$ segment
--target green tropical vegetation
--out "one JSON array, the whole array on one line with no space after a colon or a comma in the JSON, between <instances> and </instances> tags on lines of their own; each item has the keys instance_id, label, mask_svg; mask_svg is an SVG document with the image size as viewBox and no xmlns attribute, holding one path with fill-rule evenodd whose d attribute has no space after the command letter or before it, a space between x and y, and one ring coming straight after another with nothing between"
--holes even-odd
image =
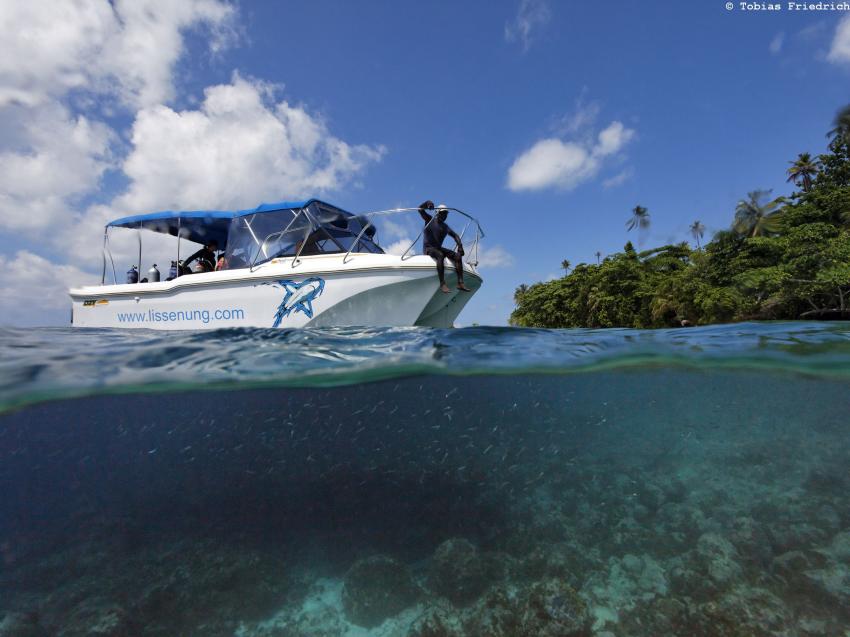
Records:
<instances>
[{"instance_id":1,"label":"green tropical vegetation","mask_svg":"<svg viewBox=\"0 0 850 637\"><path fill-rule=\"evenodd\" d=\"M535 327L662 327L750 320L850 317L850 105L840 111L830 132L827 152L816 158L802 152L787 171L788 181L800 189L785 197L771 198L769 191L755 190L737 203L729 229L718 231L708 243L700 244L706 227L696 220L688 228L697 246L696 250L685 241L638 252L630 240L621 252L597 258L597 264L576 263L568 272L569 260L561 262L566 275L552 281L519 286L514 295L516 307L510 318L512 325ZM650 222L647 207L635 206L626 229L646 229Z\"/></svg>"},{"instance_id":2,"label":"green tropical vegetation","mask_svg":"<svg viewBox=\"0 0 850 637\"><path fill-rule=\"evenodd\" d=\"M778 233L781 228L781 217L782 211L779 207L785 202L781 197L768 202L762 203L762 199L768 198L771 192L758 190L748 193L746 199L739 201L736 207L733 229L740 234L751 237L763 236Z\"/></svg>"},{"instance_id":3,"label":"green tropical vegetation","mask_svg":"<svg viewBox=\"0 0 850 637\"><path fill-rule=\"evenodd\" d=\"M792 164L787 172L788 176L787 181L792 182L799 186L807 193L811 190L813 176L817 174L821 163L816 159L812 159L810 153L800 153L797 160L790 162Z\"/></svg>"}]
</instances>

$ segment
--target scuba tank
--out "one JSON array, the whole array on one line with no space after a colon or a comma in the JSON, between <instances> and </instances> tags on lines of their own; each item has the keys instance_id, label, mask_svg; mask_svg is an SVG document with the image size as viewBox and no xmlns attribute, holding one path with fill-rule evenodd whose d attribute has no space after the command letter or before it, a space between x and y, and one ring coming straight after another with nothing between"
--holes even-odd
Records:
<instances>
[{"instance_id":1,"label":"scuba tank","mask_svg":"<svg viewBox=\"0 0 850 637\"><path fill-rule=\"evenodd\" d=\"M173 280L179 276L178 265L178 261L171 261L169 272L169 280Z\"/></svg>"},{"instance_id":2,"label":"scuba tank","mask_svg":"<svg viewBox=\"0 0 850 637\"><path fill-rule=\"evenodd\" d=\"M139 272L134 264L127 272L127 284L134 284L139 282Z\"/></svg>"},{"instance_id":3,"label":"scuba tank","mask_svg":"<svg viewBox=\"0 0 850 637\"><path fill-rule=\"evenodd\" d=\"M150 269L149 268L148 275L148 282L160 282L160 273L157 267L154 263Z\"/></svg>"}]
</instances>

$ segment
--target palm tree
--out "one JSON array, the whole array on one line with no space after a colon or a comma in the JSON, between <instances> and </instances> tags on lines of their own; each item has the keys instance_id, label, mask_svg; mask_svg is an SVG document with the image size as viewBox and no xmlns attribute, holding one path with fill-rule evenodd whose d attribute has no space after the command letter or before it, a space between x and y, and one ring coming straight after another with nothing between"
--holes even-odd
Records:
<instances>
[{"instance_id":1,"label":"palm tree","mask_svg":"<svg viewBox=\"0 0 850 637\"><path fill-rule=\"evenodd\" d=\"M571 266L571 265L570 261L566 259L562 261L561 266L565 271L565 273L568 271Z\"/></svg>"},{"instance_id":2,"label":"palm tree","mask_svg":"<svg viewBox=\"0 0 850 637\"><path fill-rule=\"evenodd\" d=\"M518 306L521 302L523 297L527 292L530 287L526 284L520 284L520 286L516 288L514 296L514 301Z\"/></svg>"},{"instance_id":3,"label":"palm tree","mask_svg":"<svg viewBox=\"0 0 850 637\"><path fill-rule=\"evenodd\" d=\"M600 263L601 253L602 252L598 251L595 254L595 255L597 259L597 265L601 264Z\"/></svg>"},{"instance_id":4,"label":"palm tree","mask_svg":"<svg viewBox=\"0 0 850 637\"><path fill-rule=\"evenodd\" d=\"M632 229L637 228L640 230L644 230L648 228L650 224L650 217L647 208L637 205L632 211L632 217L626 222L627 231L631 231Z\"/></svg>"},{"instance_id":5,"label":"palm tree","mask_svg":"<svg viewBox=\"0 0 850 637\"><path fill-rule=\"evenodd\" d=\"M838 112L834 120L834 128L827 133L828 137L842 138L844 142L850 144L850 105L847 105Z\"/></svg>"},{"instance_id":6,"label":"palm tree","mask_svg":"<svg viewBox=\"0 0 850 637\"><path fill-rule=\"evenodd\" d=\"M737 233L753 237L770 233L778 232L781 213L779 207L785 200L781 197L763 204L760 200L769 196L771 191L758 190L748 193L748 199L738 201L736 208L735 219L733 223L733 228Z\"/></svg>"},{"instance_id":7,"label":"palm tree","mask_svg":"<svg viewBox=\"0 0 850 637\"><path fill-rule=\"evenodd\" d=\"M700 241L704 234L705 230L705 226L698 219L691 224L690 229L691 234L697 242L698 250L701 248Z\"/></svg>"},{"instance_id":8,"label":"palm tree","mask_svg":"<svg viewBox=\"0 0 850 637\"><path fill-rule=\"evenodd\" d=\"M793 182L799 186L801 181L804 192L810 192L812 185L812 178L818 171L820 167L820 163L818 159L812 159L810 153L800 153L796 161L790 162L791 166L787 171L788 176L787 181Z\"/></svg>"}]
</instances>

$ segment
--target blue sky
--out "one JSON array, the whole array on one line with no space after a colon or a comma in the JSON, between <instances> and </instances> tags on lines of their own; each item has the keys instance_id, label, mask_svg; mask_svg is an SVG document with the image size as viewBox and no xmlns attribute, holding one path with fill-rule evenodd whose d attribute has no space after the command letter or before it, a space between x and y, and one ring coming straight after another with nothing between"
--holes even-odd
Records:
<instances>
[{"instance_id":1,"label":"blue sky","mask_svg":"<svg viewBox=\"0 0 850 637\"><path fill-rule=\"evenodd\" d=\"M21 311L3 317L3 324L65 324L69 310L63 287L99 270L99 233L105 219L162 208L251 207L263 201L317 195L354 212L415 204L427 198L473 212L485 227L484 286L461 316L461 323L505 324L516 285L558 276L563 258L576 264L620 249L629 237L647 247L690 238L687 227L697 218L712 232L730 225L736 201L757 188L789 193L784 171L799 152L822 153L834 113L850 99L850 11L747 10L721 2L558 2L542 0L451 2L225 2L217 0L57 3L45 8L8 4L0 31L12 54L0 63L0 258L2 294ZM624 227L630 211L637 203L649 208L653 225L644 237L629 236Z\"/></svg>"}]
</instances>

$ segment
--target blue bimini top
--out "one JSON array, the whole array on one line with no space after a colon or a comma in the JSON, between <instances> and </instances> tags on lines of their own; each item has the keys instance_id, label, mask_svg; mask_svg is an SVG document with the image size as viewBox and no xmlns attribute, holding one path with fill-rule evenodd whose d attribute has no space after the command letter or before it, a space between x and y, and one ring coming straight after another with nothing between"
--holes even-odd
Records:
<instances>
[{"instance_id":1,"label":"blue bimini top","mask_svg":"<svg viewBox=\"0 0 850 637\"><path fill-rule=\"evenodd\" d=\"M144 229L187 239L202 244L214 239L221 246L225 245L232 220L236 218L261 213L289 210L297 211L319 200L311 199L303 201L285 201L274 203L265 203L253 209L234 211L210 210L182 211L165 211L129 216L110 221L106 227L117 227ZM351 214L337 209L344 215Z\"/></svg>"},{"instance_id":2,"label":"blue bimini top","mask_svg":"<svg viewBox=\"0 0 850 637\"><path fill-rule=\"evenodd\" d=\"M213 240L226 251L228 259L257 263L279 256L295 254L306 241L309 245L308 250L314 253L345 252L349 250L379 253L384 252L373 240L375 229L364 216L357 216L316 198L302 201L283 201L275 203L265 203L253 209L234 211L207 210L191 211L166 211L125 217L109 222L106 226L149 230L205 244Z\"/></svg>"}]
</instances>

